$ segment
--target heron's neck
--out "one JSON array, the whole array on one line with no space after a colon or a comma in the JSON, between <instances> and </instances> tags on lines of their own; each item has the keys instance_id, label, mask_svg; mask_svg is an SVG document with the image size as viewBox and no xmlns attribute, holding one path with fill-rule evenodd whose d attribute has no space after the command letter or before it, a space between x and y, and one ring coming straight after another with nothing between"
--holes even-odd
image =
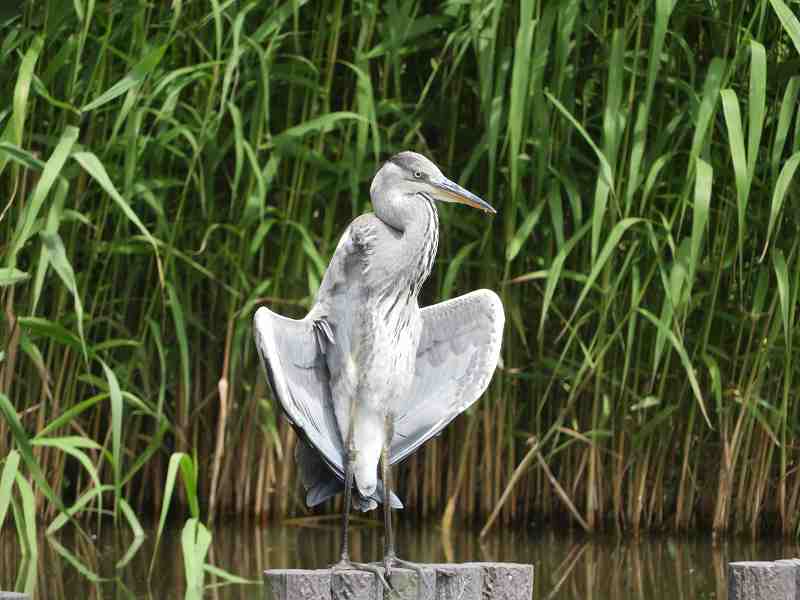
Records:
<instances>
[{"instance_id":1,"label":"heron's neck","mask_svg":"<svg viewBox=\"0 0 800 600\"><path fill-rule=\"evenodd\" d=\"M425 215L417 219L411 229L413 233L409 232L409 242L412 247L412 253L416 253L416 265L412 267L412 272L416 277L418 282L416 291L417 295L421 286L431 273L436 256L438 246L439 228L438 211L434 202L425 196L417 195L414 200L419 203L419 215Z\"/></svg>"},{"instance_id":2,"label":"heron's neck","mask_svg":"<svg viewBox=\"0 0 800 600\"><path fill-rule=\"evenodd\" d=\"M439 228L438 211L433 201L419 194L402 194L397 192L384 190L384 193L375 194L372 200L376 215L387 224L403 233L405 244L403 260L404 264L397 266L406 272L414 297L418 294L422 284L430 274L433 266L438 246Z\"/></svg>"}]
</instances>

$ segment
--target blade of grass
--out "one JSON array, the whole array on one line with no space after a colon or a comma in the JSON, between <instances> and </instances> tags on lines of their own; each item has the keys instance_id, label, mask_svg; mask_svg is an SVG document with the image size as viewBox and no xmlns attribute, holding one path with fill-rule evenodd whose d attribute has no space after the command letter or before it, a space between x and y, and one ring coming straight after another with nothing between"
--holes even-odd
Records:
<instances>
[{"instance_id":1,"label":"blade of grass","mask_svg":"<svg viewBox=\"0 0 800 600\"><path fill-rule=\"evenodd\" d=\"M721 93L724 114L729 138L728 142L733 164L737 196L737 248L740 252L743 248L746 226L745 219L748 202L751 180L749 175L748 162L746 154L741 115L738 98L735 92L731 89L724 89Z\"/></svg>"},{"instance_id":2,"label":"blade of grass","mask_svg":"<svg viewBox=\"0 0 800 600\"><path fill-rule=\"evenodd\" d=\"M748 111L749 122L748 127L748 152L747 156L749 176L752 180L755 171L761 140L766 111L767 75L766 52L764 46L752 39L750 43L751 55L750 84L749 94Z\"/></svg>"},{"instance_id":3,"label":"blade of grass","mask_svg":"<svg viewBox=\"0 0 800 600\"><path fill-rule=\"evenodd\" d=\"M181 544L187 585L186 600L197 598L202 598L205 559L211 543L211 535L204 525L196 519L192 518L187 520L181 535Z\"/></svg>"},{"instance_id":4,"label":"blade of grass","mask_svg":"<svg viewBox=\"0 0 800 600\"><path fill-rule=\"evenodd\" d=\"M102 359L98 359L103 369L108 384L111 409L112 437L112 467L114 480L115 498L114 518L116 522L120 508L120 504L124 499L122 493L122 427L123 405L122 395L118 380L114 372Z\"/></svg>"},{"instance_id":5,"label":"blade of grass","mask_svg":"<svg viewBox=\"0 0 800 600\"><path fill-rule=\"evenodd\" d=\"M775 132L775 139L773 143L771 154L771 170L774 174L778 172L778 166L785 148L786 140L788 139L791 120L796 111L798 95L800 92L800 76L794 76L788 81L782 101L778 121Z\"/></svg>"},{"instance_id":6,"label":"blade of grass","mask_svg":"<svg viewBox=\"0 0 800 600\"><path fill-rule=\"evenodd\" d=\"M783 0L769 0L772 6L779 18L785 30L794 44L796 50L800 55L800 21L796 15Z\"/></svg>"},{"instance_id":7,"label":"blade of grass","mask_svg":"<svg viewBox=\"0 0 800 600\"><path fill-rule=\"evenodd\" d=\"M18 447L22 458L28 470L35 480L38 487L49 501L61 511L65 510L62 501L53 491L33 454L31 443L25 431L13 406L5 394L0 393L0 411Z\"/></svg>"},{"instance_id":8,"label":"blade of grass","mask_svg":"<svg viewBox=\"0 0 800 600\"><path fill-rule=\"evenodd\" d=\"M0 269L0 287L8 287L26 281L30 278L30 274L13 267L4 267Z\"/></svg>"},{"instance_id":9,"label":"blade of grass","mask_svg":"<svg viewBox=\"0 0 800 600\"><path fill-rule=\"evenodd\" d=\"M452 297L452 291L457 276L461 269L462 264L479 242L477 240L461 247L448 266L442 286L442 298L445 299Z\"/></svg>"},{"instance_id":10,"label":"blade of grass","mask_svg":"<svg viewBox=\"0 0 800 600\"><path fill-rule=\"evenodd\" d=\"M101 498L102 494L114 490L113 486L109 485L100 485L89 490L81 496L64 512L56 516L47 528L45 532L48 536L58 531L75 515L80 513L92 500Z\"/></svg>"},{"instance_id":11,"label":"blade of grass","mask_svg":"<svg viewBox=\"0 0 800 600\"><path fill-rule=\"evenodd\" d=\"M778 295L780 303L780 311L784 334L788 340L791 331L789 315L790 289L788 271L785 258L781 249L776 249L773 253L773 265L778 285Z\"/></svg>"},{"instance_id":12,"label":"blade of grass","mask_svg":"<svg viewBox=\"0 0 800 600\"><path fill-rule=\"evenodd\" d=\"M172 454L168 466L160 516L156 536L151 563L149 569L149 576L152 576L153 568L156 560L159 543L165 527L167 514L171 505L175 481L180 471L183 473L183 480L188 494L191 498L192 491L191 486L186 477L186 473L194 471L194 466L189 456L183 453L176 452Z\"/></svg>"},{"instance_id":13,"label":"blade of grass","mask_svg":"<svg viewBox=\"0 0 800 600\"><path fill-rule=\"evenodd\" d=\"M538 338L542 343L544 335L544 329L550 306L555 292L556 287L561 277L561 273L566 260L572 250L589 230L592 225L591 221L587 221L570 240L566 242L559 252L548 270L547 279L538 332Z\"/></svg>"},{"instance_id":14,"label":"blade of grass","mask_svg":"<svg viewBox=\"0 0 800 600\"><path fill-rule=\"evenodd\" d=\"M35 561L38 555L37 528L35 498L33 490L30 484L20 472L17 472L15 476L18 491L19 491L24 522L24 533L25 547L23 550L23 556L28 556Z\"/></svg>"},{"instance_id":15,"label":"blade of grass","mask_svg":"<svg viewBox=\"0 0 800 600\"><path fill-rule=\"evenodd\" d=\"M506 262L512 262L517 256L525 243L529 239L534 228L540 219L541 215L546 203L545 201L541 201L537 205L535 209L528 214L512 238L508 243L506 247Z\"/></svg>"},{"instance_id":16,"label":"blade of grass","mask_svg":"<svg viewBox=\"0 0 800 600\"><path fill-rule=\"evenodd\" d=\"M61 173L68 157L79 135L79 130L75 127L67 127L64 131L52 154L45 164L43 171L24 214L24 219L19 226L10 251L7 256L8 266L14 266L17 254L31 235L34 223L52 186Z\"/></svg>"},{"instance_id":17,"label":"blade of grass","mask_svg":"<svg viewBox=\"0 0 800 600\"><path fill-rule=\"evenodd\" d=\"M679 356L684 367L687 376L689 380L690 386L699 405L702 413L709 427L713 428L706 410L701 390L688 355L683 344L670 329L663 324L655 315L643 308L639 308L638 312L647 318L665 336Z\"/></svg>"},{"instance_id":18,"label":"blade of grass","mask_svg":"<svg viewBox=\"0 0 800 600\"><path fill-rule=\"evenodd\" d=\"M88 352L85 339L83 322L84 316L82 303L78 289L74 271L66 255L66 251L61 237L57 234L49 234L42 231L41 235L48 262L54 269L73 297L79 337L84 360L88 362Z\"/></svg>"},{"instance_id":19,"label":"blade of grass","mask_svg":"<svg viewBox=\"0 0 800 600\"><path fill-rule=\"evenodd\" d=\"M627 230L635 224L643 222L642 218L625 218L620 221L614 226L597 258L592 267L592 269L575 304L572 312L558 338L564 335L570 323L574 322L577 314L583 302L588 294L591 290L595 282L611 256L620 240Z\"/></svg>"},{"instance_id":20,"label":"blade of grass","mask_svg":"<svg viewBox=\"0 0 800 600\"><path fill-rule=\"evenodd\" d=\"M779 216L781 212L791 182L800 163L800 152L797 152L789 158L783 166L774 187L770 209L769 221L767 229L765 243L760 259L762 261L766 253Z\"/></svg>"},{"instance_id":21,"label":"blade of grass","mask_svg":"<svg viewBox=\"0 0 800 600\"><path fill-rule=\"evenodd\" d=\"M701 256L702 240L708 221L713 180L713 170L710 164L703 160L698 158L696 167L695 182L693 215L691 237L691 248L689 266L690 271L689 280L693 282Z\"/></svg>"},{"instance_id":22,"label":"blade of grass","mask_svg":"<svg viewBox=\"0 0 800 600\"><path fill-rule=\"evenodd\" d=\"M112 183L104 166L92 152L78 152L72 156L81 166L106 192L116 203L123 213L142 233L152 246L158 270L160 284L164 284L163 268L159 255L156 241L125 199L121 196Z\"/></svg>"},{"instance_id":23,"label":"blade of grass","mask_svg":"<svg viewBox=\"0 0 800 600\"><path fill-rule=\"evenodd\" d=\"M18 147L22 147L22 138L26 120L28 105L28 98L36 64L44 46L44 38L36 34L33 39L20 65L19 72L14 90L12 106L12 116L3 132L0 136L0 140L4 142L11 142ZM5 154L0 153L0 175L2 175L8 159Z\"/></svg>"},{"instance_id":24,"label":"blade of grass","mask_svg":"<svg viewBox=\"0 0 800 600\"><path fill-rule=\"evenodd\" d=\"M0 475L0 530L2 530L7 512L9 506L11 502L12 487L17 473L20 459L19 453L15 450L11 450L6 457L3 464L3 469Z\"/></svg>"},{"instance_id":25,"label":"blade of grass","mask_svg":"<svg viewBox=\"0 0 800 600\"><path fill-rule=\"evenodd\" d=\"M80 110L85 113L96 109L124 94L136 86L140 85L144 80L159 64L168 46L166 45L160 45L155 47L136 64L128 74L95 99L83 106Z\"/></svg>"}]
</instances>

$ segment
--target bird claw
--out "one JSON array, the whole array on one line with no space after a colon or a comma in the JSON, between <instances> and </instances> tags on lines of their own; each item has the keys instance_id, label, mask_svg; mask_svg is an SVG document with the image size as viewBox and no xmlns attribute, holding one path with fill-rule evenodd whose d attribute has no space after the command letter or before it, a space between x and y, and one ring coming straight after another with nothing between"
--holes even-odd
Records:
<instances>
[{"instance_id":1,"label":"bird claw","mask_svg":"<svg viewBox=\"0 0 800 600\"><path fill-rule=\"evenodd\" d=\"M388 571L386 578L381 568L373 564L354 562L347 557L343 557L340 561L330 567L332 571L339 571L352 570L363 571L371 573L377 577L385 591L393 595L400 597L387 581Z\"/></svg>"},{"instance_id":2,"label":"bird claw","mask_svg":"<svg viewBox=\"0 0 800 600\"><path fill-rule=\"evenodd\" d=\"M330 566L331 571L336 571L351 570L355 569L354 563L347 557L343 556L340 561Z\"/></svg>"},{"instance_id":3,"label":"bird claw","mask_svg":"<svg viewBox=\"0 0 800 600\"><path fill-rule=\"evenodd\" d=\"M387 572L385 576L380 567L365 563L352 563L357 569L373 573L380 581L384 589L389 593L399 597L395 590L390 585L387 580L389 573Z\"/></svg>"},{"instance_id":4,"label":"bird claw","mask_svg":"<svg viewBox=\"0 0 800 600\"><path fill-rule=\"evenodd\" d=\"M417 598L424 598L430 596L426 593L422 593L422 586L428 587L427 580L425 576L425 569L419 564L398 558L394 553L387 553L384 558L382 563L378 562L371 563L365 566L371 567L370 572L373 568L380 573L381 567L385 576L385 580L390 582L393 569L404 568L414 571L417 576ZM384 586L387 590L399 598L400 594L390 586L387 582Z\"/></svg>"},{"instance_id":5,"label":"bird claw","mask_svg":"<svg viewBox=\"0 0 800 600\"><path fill-rule=\"evenodd\" d=\"M423 567L416 563L404 560L391 553L384 556L384 563L387 570L392 567L399 568L405 568L414 571L417 576L417 598L429 597L428 580L425 575L425 571ZM426 590L423 594L423 586L425 586Z\"/></svg>"},{"instance_id":6,"label":"bird claw","mask_svg":"<svg viewBox=\"0 0 800 600\"><path fill-rule=\"evenodd\" d=\"M418 581L421 587L426 580L425 577L425 572L422 566L416 563L404 560L399 558L395 556L392 561L397 565L414 571L417 575Z\"/></svg>"}]
</instances>

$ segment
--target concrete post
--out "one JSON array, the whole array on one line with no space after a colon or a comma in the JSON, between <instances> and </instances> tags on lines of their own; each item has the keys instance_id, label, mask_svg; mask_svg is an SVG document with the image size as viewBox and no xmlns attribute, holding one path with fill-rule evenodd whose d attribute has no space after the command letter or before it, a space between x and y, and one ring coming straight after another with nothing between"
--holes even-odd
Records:
<instances>
[{"instance_id":1,"label":"concrete post","mask_svg":"<svg viewBox=\"0 0 800 600\"><path fill-rule=\"evenodd\" d=\"M797 586L800 579L800 561L784 560L774 562L760 561L729 562L728 583L728 600L800 600L800 594Z\"/></svg>"},{"instance_id":2,"label":"concrete post","mask_svg":"<svg viewBox=\"0 0 800 600\"><path fill-rule=\"evenodd\" d=\"M331 600L331 570L324 570L277 569L264 571L265 600Z\"/></svg>"},{"instance_id":3,"label":"concrete post","mask_svg":"<svg viewBox=\"0 0 800 600\"><path fill-rule=\"evenodd\" d=\"M800 558L796 558L792 559L786 559L775 561L778 565L787 565L794 569L795 576L795 584L796 594L797 600L800 600Z\"/></svg>"},{"instance_id":4,"label":"concrete post","mask_svg":"<svg viewBox=\"0 0 800 600\"><path fill-rule=\"evenodd\" d=\"M265 600L388 600L434 600L531 600L533 591L533 566L509 563L466 563L462 564L420 564L421 572L404 568L393 569L389 582L395 594L389 595L375 575L366 571L298 570L268 570L264 572Z\"/></svg>"}]
</instances>

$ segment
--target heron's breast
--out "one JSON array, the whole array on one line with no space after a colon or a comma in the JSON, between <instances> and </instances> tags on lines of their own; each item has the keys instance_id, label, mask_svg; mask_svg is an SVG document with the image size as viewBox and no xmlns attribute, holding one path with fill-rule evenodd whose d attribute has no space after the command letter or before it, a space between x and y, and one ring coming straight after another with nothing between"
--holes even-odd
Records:
<instances>
[{"instance_id":1,"label":"heron's breast","mask_svg":"<svg viewBox=\"0 0 800 600\"><path fill-rule=\"evenodd\" d=\"M414 306L402 311L377 311L385 317L375 320L374 336L365 347L370 356L364 362L366 368L362 374L364 387L371 391L365 396L379 398L382 405L390 404L389 399L403 395L408 392L412 383L421 326L418 309Z\"/></svg>"}]
</instances>

